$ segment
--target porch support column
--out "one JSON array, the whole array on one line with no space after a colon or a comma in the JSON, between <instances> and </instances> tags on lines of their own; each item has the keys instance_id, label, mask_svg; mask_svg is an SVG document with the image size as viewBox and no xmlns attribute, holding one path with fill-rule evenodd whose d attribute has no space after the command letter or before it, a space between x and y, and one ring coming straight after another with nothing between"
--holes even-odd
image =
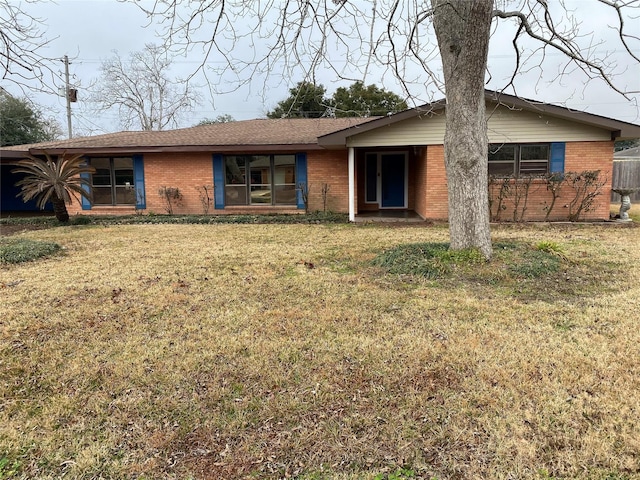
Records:
<instances>
[{"instance_id":1,"label":"porch support column","mask_svg":"<svg viewBox=\"0 0 640 480\"><path fill-rule=\"evenodd\" d=\"M348 152L348 174L349 178L348 189L349 213L349 222L355 222L355 151L353 147L349 147Z\"/></svg>"}]
</instances>

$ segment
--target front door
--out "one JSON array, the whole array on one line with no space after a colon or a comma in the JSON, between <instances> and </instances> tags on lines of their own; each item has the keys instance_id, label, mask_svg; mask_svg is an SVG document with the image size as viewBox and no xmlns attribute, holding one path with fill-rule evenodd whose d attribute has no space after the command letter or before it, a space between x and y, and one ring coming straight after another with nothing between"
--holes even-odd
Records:
<instances>
[{"instance_id":1,"label":"front door","mask_svg":"<svg viewBox=\"0 0 640 480\"><path fill-rule=\"evenodd\" d=\"M366 203L373 203L378 204L379 208L407 208L407 157L405 153L367 153L366 156L365 189Z\"/></svg>"},{"instance_id":2,"label":"front door","mask_svg":"<svg viewBox=\"0 0 640 480\"><path fill-rule=\"evenodd\" d=\"M381 154L380 168L381 172L381 208L405 208L406 175L405 174L405 155L396 153L394 154Z\"/></svg>"}]
</instances>

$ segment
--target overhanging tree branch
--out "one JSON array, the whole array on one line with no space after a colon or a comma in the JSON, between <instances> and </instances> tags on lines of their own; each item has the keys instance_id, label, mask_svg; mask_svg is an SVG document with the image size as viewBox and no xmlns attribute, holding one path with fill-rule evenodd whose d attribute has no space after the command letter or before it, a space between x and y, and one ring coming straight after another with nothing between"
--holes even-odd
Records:
<instances>
[{"instance_id":1,"label":"overhanging tree branch","mask_svg":"<svg viewBox=\"0 0 640 480\"><path fill-rule=\"evenodd\" d=\"M507 19L516 19L519 23L518 31L513 39L514 48L517 53L514 74L508 84L512 84L520 66L520 54L517 41L523 29L529 37L543 44L542 49L549 47L561 53L567 57L567 61L574 64L591 79L600 77L613 90L629 99L631 94L640 93L638 90L625 90L618 87L611 78L611 71L604 62L594 60L589 57L590 48L586 52L574 41L575 35L559 32L557 26L553 23L546 1L538 1L537 4L543 8L543 16L546 28L537 33L534 29L535 24L530 21L531 17L521 11L508 11L494 10L493 17ZM620 37L625 38L622 29L624 22L620 22ZM600 3L609 3L605 0ZM537 26L540 28L540 22ZM625 45L628 51L629 47Z\"/></svg>"},{"instance_id":2,"label":"overhanging tree branch","mask_svg":"<svg viewBox=\"0 0 640 480\"><path fill-rule=\"evenodd\" d=\"M621 42L628 54L640 64L640 57L636 55L627 40L629 39L639 41L640 43L640 37L635 35L631 35L625 32L625 22L623 12L623 8L633 8L640 9L640 5L636 1L616 2L612 2L608 0L597 0L601 3L615 9L619 22L617 27L613 27L617 32Z\"/></svg>"},{"instance_id":3,"label":"overhanging tree branch","mask_svg":"<svg viewBox=\"0 0 640 480\"><path fill-rule=\"evenodd\" d=\"M42 20L26 12L20 3L3 0L0 3L0 78L4 81L13 83L25 93L29 91L39 91L58 94L56 84L62 84L62 79L56 68L60 59L43 56L42 51L53 40L46 37L42 25Z\"/></svg>"}]
</instances>

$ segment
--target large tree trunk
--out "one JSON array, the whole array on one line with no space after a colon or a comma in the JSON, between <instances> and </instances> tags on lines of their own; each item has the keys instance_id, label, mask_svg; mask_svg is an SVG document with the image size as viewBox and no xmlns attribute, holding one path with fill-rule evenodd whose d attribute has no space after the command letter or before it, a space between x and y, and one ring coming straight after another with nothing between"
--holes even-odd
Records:
<instances>
[{"instance_id":1,"label":"large tree trunk","mask_svg":"<svg viewBox=\"0 0 640 480\"><path fill-rule=\"evenodd\" d=\"M433 20L443 66L446 95L446 130L444 143L446 171L448 184L448 199L450 242L451 249L478 248L488 260L492 253L489 223L487 133L485 110L484 83L493 7L493 0L431 0L434 11Z\"/></svg>"},{"instance_id":2,"label":"large tree trunk","mask_svg":"<svg viewBox=\"0 0 640 480\"><path fill-rule=\"evenodd\" d=\"M53 204L54 214L57 220L61 222L68 222L70 218L68 212L65 201L60 199L57 195L53 194L51 198L52 206Z\"/></svg>"}]
</instances>

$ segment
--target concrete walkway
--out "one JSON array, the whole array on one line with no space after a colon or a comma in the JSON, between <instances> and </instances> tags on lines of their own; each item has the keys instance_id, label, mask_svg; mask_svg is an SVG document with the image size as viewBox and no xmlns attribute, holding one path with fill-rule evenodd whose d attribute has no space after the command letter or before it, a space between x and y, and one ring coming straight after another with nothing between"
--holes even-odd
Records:
<instances>
[{"instance_id":1,"label":"concrete walkway","mask_svg":"<svg viewBox=\"0 0 640 480\"><path fill-rule=\"evenodd\" d=\"M420 216L413 211L403 210L377 210L379 211L367 212L363 212L356 215L355 220L356 223L377 222L408 223L417 223L426 222Z\"/></svg>"}]
</instances>

